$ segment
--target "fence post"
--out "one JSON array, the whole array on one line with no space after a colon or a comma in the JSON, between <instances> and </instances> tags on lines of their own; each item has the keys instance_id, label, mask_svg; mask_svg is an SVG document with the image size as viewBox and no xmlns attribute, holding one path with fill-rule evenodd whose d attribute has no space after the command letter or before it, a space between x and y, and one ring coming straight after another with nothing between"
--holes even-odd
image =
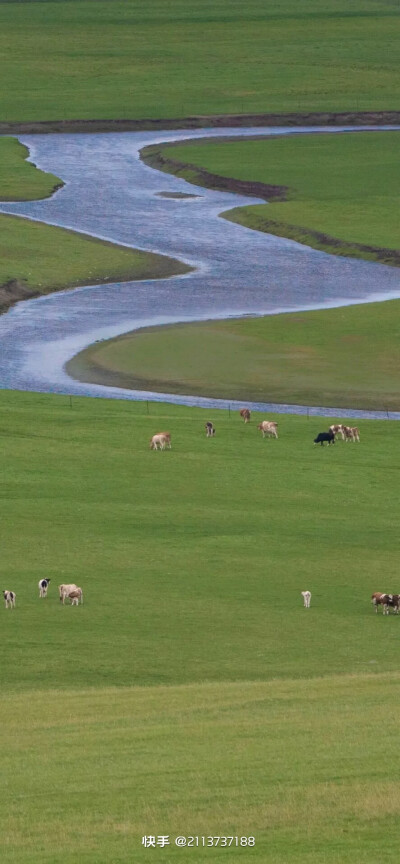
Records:
<instances>
[{"instance_id":1,"label":"fence post","mask_svg":"<svg viewBox=\"0 0 400 864\"><path fill-rule=\"evenodd\" d=\"M148 400L146 400L147 414L149 414L149 405Z\"/></svg>"},{"instance_id":2,"label":"fence post","mask_svg":"<svg viewBox=\"0 0 400 864\"><path fill-rule=\"evenodd\" d=\"M228 405L229 419L231 418L231 408L230 404Z\"/></svg>"},{"instance_id":3,"label":"fence post","mask_svg":"<svg viewBox=\"0 0 400 864\"><path fill-rule=\"evenodd\" d=\"M69 398L70 402L70 407L72 410L72 397L70 394Z\"/></svg>"}]
</instances>

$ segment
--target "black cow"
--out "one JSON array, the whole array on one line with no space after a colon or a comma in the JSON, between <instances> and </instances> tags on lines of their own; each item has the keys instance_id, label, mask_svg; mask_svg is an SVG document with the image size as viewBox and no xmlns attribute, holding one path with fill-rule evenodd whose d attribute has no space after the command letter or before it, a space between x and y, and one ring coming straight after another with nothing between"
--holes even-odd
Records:
<instances>
[{"instance_id":1,"label":"black cow","mask_svg":"<svg viewBox=\"0 0 400 864\"><path fill-rule=\"evenodd\" d=\"M317 444L320 443L322 447L325 441L329 444L327 445L334 444L335 442L335 434L330 430L331 431L319 433L315 439L314 440L314 444Z\"/></svg>"}]
</instances>

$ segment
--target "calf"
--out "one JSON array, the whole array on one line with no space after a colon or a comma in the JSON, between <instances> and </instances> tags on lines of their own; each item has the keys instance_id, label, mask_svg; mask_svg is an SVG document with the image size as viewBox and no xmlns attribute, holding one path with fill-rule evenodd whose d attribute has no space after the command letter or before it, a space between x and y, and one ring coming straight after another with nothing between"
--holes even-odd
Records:
<instances>
[{"instance_id":1,"label":"calf","mask_svg":"<svg viewBox=\"0 0 400 864\"><path fill-rule=\"evenodd\" d=\"M326 441L328 445L336 443L335 442L335 437L334 433L330 430L327 432L323 432L318 434L316 438L314 440L314 444L320 443L322 447Z\"/></svg>"},{"instance_id":2,"label":"calf","mask_svg":"<svg viewBox=\"0 0 400 864\"><path fill-rule=\"evenodd\" d=\"M215 428L211 422L206 422L205 426L206 432L206 437L213 437L215 434Z\"/></svg>"},{"instance_id":3,"label":"calf","mask_svg":"<svg viewBox=\"0 0 400 864\"><path fill-rule=\"evenodd\" d=\"M301 594L303 598L305 608L309 608L310 607L311 597L312 596L310 591L302 591Z\"/></svg>"},{"instance_id":4,"label":"calf","mask_svg":"<svg viewBox=\"0 0 400 864\"><path fill-rule=\"evenodd\" d=\"M347 441L360 442L360 436L358 427L343 426L344 439Z\"/></svg>"},{"instance_id":5,"label":"calf","mask_svg":"<svg viewBox=\"0 0 400 864\"><path fill-rule=\"evenodd\" d=\"M5 602L5 608L15 608L16 600L16 595L13 591L5 590L3 591L3 595Z\"/></svg>"},{"instance_id":6,"label":"calf","mask_svg":"<svg viewBox=\"0 0 400 864\"><path fill-rule=\"evenodd\" d=\"M265 438L265 435L271 435L277 439L278 437L277 426L277 422L265 420L258 424L257 429L262 432L263 438Z\"/></svg>"},{"instance_id":7,"label":"calf","mask_svg":"<svg viewBox=\"0 0 400 864\"><path fill-rule=\"evenodd\" d=\"M59 594L60 602L64 603L66 597L69 596L70 591L76 590L78 586L74 583L70 583L72 584L61 584L59 587Z\"/></svg>"},{"instance_id":8,"label":"calf","mask_svg":"<svg viewBox=\"0 0 400 864\"><path fill-rule=\"evenodd\" d=\"M71 605L79 605L79 600L82 604L83 602L83 593L81 588L77 586L74 590L70 591L68 595L67 595L71 601Z\"/></svg>"},{"instance_id":9,"label":"calf","mask_svg":"<svg viewBox=\"0 0 400 864\"><path fill-rule=\"evenodd\" d=\"M41 579L38 584L39 592L39 598L46 597L49 583L50 582L50 578L45 578L47 579Z\"/></svg>"},{"instance_id":10,"label":"calf","mask_svg":"<svg viewBox=\"0 0 400 864\"><path fill-rule=\"evenodd\" d=\"M245 408L241 408L239 412L240 415L243 419L245 423L251 422L250 421L251 417L251 413L249 409Z\"/></svg>"}]
</instances>

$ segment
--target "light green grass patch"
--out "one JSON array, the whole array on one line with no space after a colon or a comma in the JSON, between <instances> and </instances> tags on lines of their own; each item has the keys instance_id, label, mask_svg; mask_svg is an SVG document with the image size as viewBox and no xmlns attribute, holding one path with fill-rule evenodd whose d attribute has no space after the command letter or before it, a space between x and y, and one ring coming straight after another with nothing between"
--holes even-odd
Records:
<instances>
[{"instance_id":1,"label":"light green grass patch","mask_svg":"<svg viewBox=\"0 0 400 864\"><path fill-rule=\"evenodd\" d=\"M285 681L144 688L98 688L49 692L38 689L18 695L3 695L0 711L3 736L7 742L2 759L2 861L6 864L42 864L43 860L57 864L146 861L149 857L164 862L192 859L197 862L226 861L308 864L349 864L356 860L368 864L394 864L400 851L397 827L399 815L398 755L392 746L398 729L395 702L399 687L398 672L375 677L347 675L311 681ZM254 836L253 847L202 848L202 836ZM166 835L171 843L163 848L144 848L141 837ZM174 845L176 835L199 836L201 845L182 850ZM376 830L376 813L388 829L384 845ZM69 660L79 665L79 655Z\"/></svg>"},{"instance_id":2,"label":"light green grass patch","mask_svg":"<svg viewBox=\"0 0 400 864\"><path fill-rule=\"evenodd\" d=\"M3 645L0 686L18 689L153 685L213 681L265 680L398 669L399 619L374 614L369 600L373 591L398 592L398 424L384 421L360 423L361 443L314 448L313 439L333 421L317 418L278 416L279 440L263 439L256 428L257 416L246 426L237 414L154 404L133 403L72 398L72 409L67 397L1 393L1 435L4 457L0 502L3 586L17 593L17 610L2 610ZM84 589L84 604L78 608L59 604L57 584L74 582ZM149 450L150 436L163 429L172 432L172 451L156 452ZM43 576L51 578L48 598L39 601L37 583ZM301 590L314 592L309 616L302 607ZM211 419L218 430L215 439L205 439L204 422Z\"/></svg>"},{"instance_id":3,"label":"light green grass patch","mask_svg":"<svg viewBox=\"0 0 400 864\"><path fill-rule=\"evenodd\" d=\"M68 366L70 373L81 379L118 386L159 391L255 401L351 408L356 407L383 410L400 410L400 304L398 300L331 309L262 317L169 326L141 331L91 346L71 361Z\"/></svg>"}]
</instances>

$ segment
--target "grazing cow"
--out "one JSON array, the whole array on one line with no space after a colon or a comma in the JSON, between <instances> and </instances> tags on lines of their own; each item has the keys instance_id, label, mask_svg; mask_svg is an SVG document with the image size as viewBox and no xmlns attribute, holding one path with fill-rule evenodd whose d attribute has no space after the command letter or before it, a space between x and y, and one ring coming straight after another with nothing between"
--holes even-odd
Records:
<instances>
[{"instance_id":1,"label":"grazing cow","mask_svg":"<svg viewBox=\"0 0 400 864\"><path fill-rule=\"evenodd\" d=\"M50 578L44 578L46 579L41 579L38 584L39 592L39 596L40 598L45 597L47 596L47 592L49 583L51 581Z\"/></svg>"},{"instance_id":2,"label":"grazing cow","mask_svg":"<svg viewBox=\"0 0 400 864\"><path fill-rule=\"evenodd\" d=\"M5 602L5 608L15 608L16 600L16 595L13 591L5 590L3 591L3 595Z\"/></svg>"},{"instance_id":3,"label":"grazing cow","mask_svg":"<svg viewBox=\"0 0 400 864\"><path fill-rule=\"evenodd\" d=\"M68 598L71 599L71 605L79 605L79 600L82 604L83 602L83 593L81 588L80 587L76 587L76 588L68 593Z\"/></svg>"},{"instance_id":4,"label":"grazing cow","mask_svg":"<svg viewBox=\"0 0 400 864\"><path fill-rule=\"evenodd\" d=\"M277 439L278 437L277 426L277 422L265 420L258 424L257 429L262 432L263 438L267 435L271 435Z\"/></svg>"},{"instance_id":5,"label":"grazing cow","mask_svg":"<svg viewBox=\"0 0 400 864\"><path fill-rule=\"evenodd\" d=\"M358 427L343 426L343 430L345 441L360 442L360 436Z\"/></svg>"},{"instance_id":6,"label":"grazing cow","mask_svg":"<svg viewBox=\"0 0 400 864\"><path fill-rule=\"evenodd\" d=\"M305 609L310 607L311 597L312 596L310 591L302 591L301 594L303 597L304 605Z\"/></svg>"},{"instance_id":7,"label":"grazing cow","mask_svg":"<svg viewBox=\"0 0 400 864\"><path fill-rule=\"evenodd\" d=\"M61 584L59 587L59 594L60 600L64 605L65 598L69 595L70 591L76 590L78 586L74 583L70 583L72 584Z\"/></svg>"},{"instance_id":8,"label":"grazing cow","mask_svg":"<svg viewBox=\"0 0 400 864\"><path fill-rule=\"evenodd\" d=\"M394 609L395 614L398 614L400 610L400 594L388 594L379 592L375 592L371 597L371 601L375 608L376 614L378 610L378 606L382 606L383 614L389 614L390 608Z\"/></svg>"},{"instance_id":9,"label":"grazing cow","mask_svg":"<svg viewBox=\"0 0 400 864\"><path fill-rule=\"evenodd\" d=\"M211 422L206 422L205 426L206 432L206 437L213 437L215 434L215 428Z\"/></svg>"},{"instance_id":10,"label":"grazing cow","mask_svg":"<svg viewBox=\"0 0 400 864\"><path fill-rule=\"evenodd\" d=\"M157 450L163 450L167 447L171 450L171 436L169 432L163 432L157 434L153 436L150 442L150 449Z\"/></svg>"},{"instance_id":11,"label":"grazing cow","mask_svg":"<svg viewBox=\"0 0 400 864\"><path fill-rule=\"evenodd\" d=\"M335 436L335 439L338 434L342 435L341 436L342 440L344 440L344 437L343 424L335 424L337 425L332 425L329 427L329 431L332 431Z\"/></svg>"},{"instance_id":12,"label":"grazing cow","mask_svg":"<svg viewBox=\"0 0 400 864\"><path fill-rule=\"evenodd\" d=\"M249 409L245 408L241 408L239 412L240 415L243 419L245 423L251 422L250 421L251 417L251 413Z\"/></svg>"},{"instance_id":13,"label":"grazing cow","mask_svg":"<svg viewBox=\"0 0 400 864\"><path fill-rule=\"evenodd\" d=\"M319 433L315 439L314 440L314 444L320 443L322 447L326 441L328 445L336 443L335 442L335 436L333 432L329 431L330 432L325 432Z\"/></svg>"}]
</instances>

